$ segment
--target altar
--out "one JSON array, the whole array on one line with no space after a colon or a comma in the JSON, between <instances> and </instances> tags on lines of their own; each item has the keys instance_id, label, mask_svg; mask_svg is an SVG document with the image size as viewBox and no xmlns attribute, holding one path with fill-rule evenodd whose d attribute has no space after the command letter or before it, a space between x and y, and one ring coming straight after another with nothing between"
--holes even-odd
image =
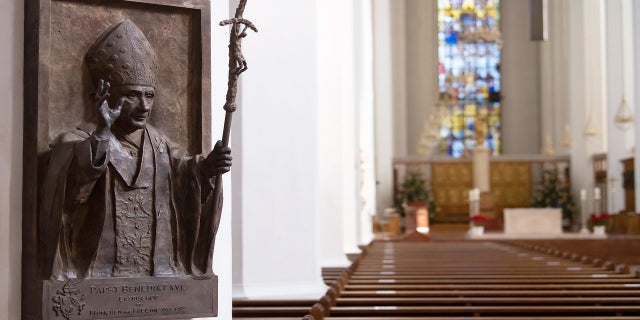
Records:
<instances>
[{"instance_id":1,"label":"altar","mask_svg":"<svg viewBox=\"0 0 640 320\"><path fill-rule=\"evenodd\" d=\"M562 234L562 213L560 208L506 208L504 211L504 233L508 235L539 234L558 235Z\"/></svg>"},{"instance_id":2,"label":"altar","mask_svg":"<svg viewBox=\"0 0 640 320\"><path fill-rule=\"evenodd\" d=\"M562 210L559 208L505 208L503 213L504 219L504 232L486 232L479 235L468 233L466 238L479 240L522 239L595 239L606 238L607 234L596 234L588 232L584 233L568 232L563 232L562 223Z\"/></svg>"},{"instance_id":3,"label":"altar","mask_svg":"<svg viewBox=\"0 0 640 320\"><path fill-rule=\"evenodd\" d=\"M541 186L543 170L555 169L567 180L570 164L569 155L505 155L488 157L488 170L486 164L483 170L476 169L471 158L454 158L443 156L435 155L428 157L413 157L395 158L393 164L393 184L394 200L397 195L399 189L408 173L413 172L419 173L426 181L436 208L432 220L441 223L467 223L469 219L469 206L468 193L471 188L478 188L491 196L491 209L481 208L482 214L496 220L501 221L503 209L529 207L533 201L533 193ZM488 175L482 179L484 186L476 185L473 180L478 180L476 176L481 172Z\"/></svg>"}]
</instances>

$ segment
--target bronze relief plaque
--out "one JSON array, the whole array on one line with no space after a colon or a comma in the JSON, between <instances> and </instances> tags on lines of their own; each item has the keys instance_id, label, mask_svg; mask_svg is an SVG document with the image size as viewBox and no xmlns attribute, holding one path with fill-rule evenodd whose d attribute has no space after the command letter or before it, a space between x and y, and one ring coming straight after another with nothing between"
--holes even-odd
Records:
<instances>
[{"instance_id":1,"label":"bronze relief plaque","mask_svg":"<svg viewBox=\"0 0 640 320\"><path fill-rule=\"evenodd\" d=\"M220 176L230 170L231 162L230 149L219 144L210 151L210 0L36 0L25 2L25 102L23 226L23 286L22 319L182 319L217 315L217 277L212 270L213 251L222 205Z\"/></svg>"}]
</instances>

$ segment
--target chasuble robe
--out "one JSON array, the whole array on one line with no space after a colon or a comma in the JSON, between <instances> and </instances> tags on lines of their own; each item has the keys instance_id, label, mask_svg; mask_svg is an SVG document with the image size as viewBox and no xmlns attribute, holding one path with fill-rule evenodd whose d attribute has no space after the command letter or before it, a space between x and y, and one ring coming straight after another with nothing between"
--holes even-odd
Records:
<instances>
[{"instance_id":1,"label":"chasuble robe","mask_svg":"<svg viewBox=\"0 0 640 320\"><path fill-rule=\"evenodd\" d=\"M212 252L220 217L221 199L213 199L214 180L201 155L189 156L152 126L147 125L138 144L112 136L104 141L93 135L96 126L84 125L61 136L53 145L46 159L39 211L39 234L41 258L45 264L44 276L56 279L148 276L211 275Z\"/></svg>"}]
</instances>

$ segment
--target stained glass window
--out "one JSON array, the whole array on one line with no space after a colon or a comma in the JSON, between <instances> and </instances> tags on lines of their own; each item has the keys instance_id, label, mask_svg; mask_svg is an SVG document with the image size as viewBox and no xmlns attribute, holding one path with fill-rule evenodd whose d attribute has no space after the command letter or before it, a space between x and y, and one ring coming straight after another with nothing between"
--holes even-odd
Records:
<instances>
[{"instance_id":1,"label":"stained glass window","mask_svg":"<svg viewBox=\"0 0 640 320\"><path fill-rule=\"evenodd\" d=\"M440 153L456 157L467 155L481 140L483 145L491 150L492 154L497 155L501 149L501 114L500 95L501 79L500 74L501 34L499 28L499 0L438 0L438 27L439 89L440 93L439 106L440 129L439 136Z\"/></svg>"}]
</instances>

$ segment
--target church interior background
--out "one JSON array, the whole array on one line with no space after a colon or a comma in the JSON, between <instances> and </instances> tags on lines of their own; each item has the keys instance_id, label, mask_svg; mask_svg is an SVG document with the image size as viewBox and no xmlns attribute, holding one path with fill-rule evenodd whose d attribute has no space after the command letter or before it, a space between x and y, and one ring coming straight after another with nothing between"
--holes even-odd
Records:
<instances>
[{"instance_id":1,"label":"church interior background","mask_svg":"<svg viewBox=\"0 0 640 320\"><path fill-rule=\"evenodd\" d=\"M469 238L470 210L489 216L485 236L504 234L504 209L531 207L547 182L543 175L551 167L563 189L552 194L573 202L572 210L562 214L562 233L580 234L590 214L610 213L609 238L633 239L640 231L639 163L632 161L640 155L635 146L640 134L634 114L640 114L640 105L634 92L640 92L640 3L629 0L574 0L546 1L546 40L531 40L531 2L518 0L304 0L249 1L245 14L261 29L243 48L250 65L238 92L239 106L232 130L233 169L225 179L225 204L214 260L214 271L220 278L219 319L231 319L232 299L285 297L318 298L328 289L320 273L323 267L345 267L371 240L399 236L401 221L396 212L413 210L399 196L403 182L414 172L418 172L429 192L429 233L433 240ZM23 93L23 36L34 26L24 25L24 0L0 2L2 116L0 120L0 255L0 319L20 319ZM226 83L226 30L212 25L212 132L222 132L222 108ZM212 21L225 20L236 6L236 1L212 1ZM474 148L489 150L485 164L474 162ZM480 188L482 199L473 198L469 190ZM478 187L478 172L485 171L485 183ZM480 200L477 210L469 203Z\"/></svg>"}]
</instances>

